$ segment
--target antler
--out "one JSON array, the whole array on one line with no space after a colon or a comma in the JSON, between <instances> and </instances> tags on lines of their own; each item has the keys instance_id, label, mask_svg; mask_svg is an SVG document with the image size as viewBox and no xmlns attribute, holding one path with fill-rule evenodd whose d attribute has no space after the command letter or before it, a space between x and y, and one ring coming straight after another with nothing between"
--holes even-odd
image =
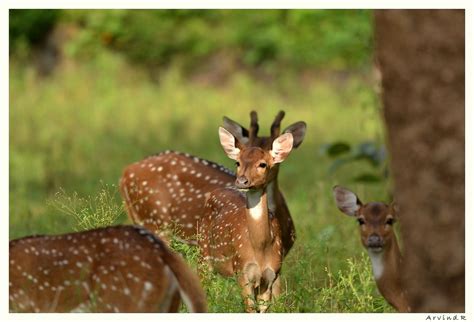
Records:
<instances>
[{"instance_id":1,"label":"antler","mask_svg":"<svg viewBox=\"0 0 474 322\"><path fill-rule=\"evenodd\" d=\"M284 111L280 111L276 116L274 121L271 126L271 139L272 141L280 135L280 126L281 122L285 115L285 113Z\"/></svg>"},{"instance_id":2,"label":"antler","mask_svg":"<svg viewBox=\"0 0 474 322\"><path fill-rule=\"evenodd\" d=\"M251 111L250 116L251 119L249 131L249 141L251 142L257 138L258 131L259 129L257 112L255 111Z\"/></svg>"}]
</instances>

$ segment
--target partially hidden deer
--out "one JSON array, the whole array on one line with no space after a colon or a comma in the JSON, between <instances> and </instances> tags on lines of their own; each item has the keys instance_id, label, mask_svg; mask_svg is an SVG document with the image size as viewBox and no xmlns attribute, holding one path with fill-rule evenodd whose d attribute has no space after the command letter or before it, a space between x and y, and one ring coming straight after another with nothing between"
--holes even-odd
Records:
<instances>
[{"instance_id":1,"label":"partially hidden deer","mask_svg":"<svg viewBox=\"0 0 474 322\"><path fill-rule=\"evenodd\" d=\"M234 173L219 164L184 153L170 151L166 151L132 164L126 167L120 181L120 189L129 216L134 223L142 225L165 239L167 238L168 230L173 230L173 226L178 226L180 237L191 243L196 243L197 226L203 215L206 196L212 191L218 188L233 186L236 178ZM282 193L279 188L278 181L278 163L274 167L271 180L266 187L268 205L279 222L282 231L283 253L285 256L291 248L296 237L293 221ZM280 111L271 126L271 135L267 137L258 137L259 128L257 114L252 110L250 130L224 116L224 127L236 137L242 146L253 147L259 147L267 152L271 151L272 143L280 134L280 125L285 113ZM291 133L293 137L293 148L297 147L302 143L306 129L306 123L299 121L286 128L282 133Z\"/></svg>"},{"instance_id":2,"label":"partially hidden deer","mask_svg":"<svg viewBox=\"0 0 474 322\"><path fill-rule=\"evenodd\" d=\"M282 232L280 224L273 211L269 206L269 197L268 186L276 176L278 165L285 160L293 147L293 137L291 133L284 133L273 140L271 151L257 147L248 147L240 143L235 136L221 127L219 131L220 142L227 156L236 161L237 169L235 187L219 188L211 192L204 208L204 215L199 227L199 244L203 257L212 269L225 276L230 276L237 274L247 312L266 312L273 296L278 296L280 292L280 271L283 258Z\"/></svg>"},{"instance_id":3,"label":"partially hidden deer","mask_svg":"<svg viewBox=\"0 0 474 322\"><path fill-rule=\"evenodd\" d=\"M33 236L9 241L9 303L11 312L177 312L182 300L190 312L205 312L207 308L206 299L197 276L178 255L169 250L165 244L150 232L139 226L116 226L82 232L53 236Z\"/></svg>"},{"instance_id":4,"label":"partially hidden deer","mask_svg":"<svg viewBox=\"0 0 474 322\"><path fill-rule=\"evenodd\" d=\"M379 202L371 202L364 204L360 201L356 194L346 188L336 185L333 189L333 194L338 208L342 212L349 216L356 218L359 224L362 244L366 249L371 261L373 274L378 290L385 299L391 305L399 312L410 312L410 308L406 299L405 292L402 287L401 280L401 273L402 257L394 230L393 225L397 219L397 206L393 203L389 205Z\"/></svg>"}]
</instances>

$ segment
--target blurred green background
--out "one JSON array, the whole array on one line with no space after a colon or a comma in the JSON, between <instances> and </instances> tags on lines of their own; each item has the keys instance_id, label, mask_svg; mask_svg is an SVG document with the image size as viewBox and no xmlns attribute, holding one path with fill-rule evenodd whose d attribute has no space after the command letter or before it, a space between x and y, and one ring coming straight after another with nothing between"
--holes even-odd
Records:
<instances>
[{"instance_id":1,"label":"blurred green background","mask_svg":"<svg viewBox=\"0 0 474 322\"><path fill-rule=\"evenodd\" d=\"M279 110L286 110L283 127L303 119L308 125L307 135L303 143L280 168L280 183L296 225L297 242L285 261L282 272L284 296L272 307L272 312L393 312L375 289L368 259L360 244L357 223L339 212L333 202L331 188L336 184L346 185L358 193L362 201L378 200L389 201L390 178L387 172L384 146L384 128L381 121L377 82L372 61L372 12L365 10L10 10L10 238L41 233L59 233L112 223L129 223L116 188L125 165L166 149L183 151L221 163L233 170L233 162L226 158L218 142L217 129L225 115L247 126L250 112L253 108L259 113L261 134L268 134L270 125ZM204 283L212 312L243 312L236 282L215 276ZM176 247L192 262L196 252L182 245Z\"/></svg>"}]
</instances>

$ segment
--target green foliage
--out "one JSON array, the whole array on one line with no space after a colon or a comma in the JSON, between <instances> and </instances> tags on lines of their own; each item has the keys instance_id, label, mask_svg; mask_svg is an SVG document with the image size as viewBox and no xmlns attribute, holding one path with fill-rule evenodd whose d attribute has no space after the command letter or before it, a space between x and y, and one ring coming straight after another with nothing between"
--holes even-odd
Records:
<instances>
[{"instance_id":1,"label":"green foliage","mask_svg":"<svg viewBox=\"0 0 474 322\"><path fill-rule=\"evenodd\" d=\"M339 270L335 275L326 267L324 268L327 275L327 285L320 290L318 300L316 305L321 310L326 310L338 312L352 312L356 313L367 312L393 312L393 309L389 307L385 300L377 294L374 288L374 284L370 261L367 256L361 256L361 258L348 258L346 267L344 271ZM333 299L345 299L342 301L336 301Z\"/></svg>"},{"instance_id":2,"label":"green foliage","mask_svg":"<svg viewBox=\"0 0 474 322\"><path fill-rule=\"evenodd\" d=\"M270 312L274 313L317 312L395 312L376 291L372 273L370 261L365 253L361 253L356 257L351 257L346 259L342 268L334 274L329 266L320 267L322 280L318 281L311 272L309 264L304 258L299 258L299 265L302 270L284 270L281 278L284 291L278 299L271 301ZM198 248L174 240L171 244L172 249L182 254L193 269L198 272L208 300L209 312L217 313L221 312L236 313L245 311L236 276L229 278L223 277L209 269L200 256ZM287 284L294 284L298 286L293 289L289 289ZM180 311L187 312L183 304Z\"/></svg>"},{"instance_id":3,"label":"green foliage","mask_svg":"<svg viewBox=\"0 0 474 322\"><path fill-rule=\"evenodd\" d=\"M41 10L29 9L11 9L9 16L9 27L10 49L10 53L20 50L21 46L24 51L31 46L42 42L58 21L61 14L61 10L53 10L45 9Z\"/></svg>"},{"instance_id":4,"label":"green foliage","mask_svg":"<svg viewBox=\"0 0 474 322\"><path fill-rule=\"evenodd\" d=\"M372 12L368 10L60 10L31 10L23 12L13 11L11 15L11 34L15 40L21 35L32 41L46 34L60 17L64 23L78 25L79 32L68 45L66 51L72 54L89 58L104 46L120 52L133 62L145 66L149 69L179 64L186 70L193 70L201 68L210 60L214 62L211 66L233 64L239 68L260 68L268 72L276 72L282 70L304 71L309 68L338 70L364 67L371 63L372 41Z\"/></svg>"},{"instance_id":5,"label":"green foliage","mask_svg":"<svg viewBox=\"0 0 474 322\"><path fill-rule=\"evenodd\" d=\"M384 145L380 146L374 142L363 142L353 146L345 142L338 141L330 144L323 144L320 149L320 152L334 159L334 160L328 170L329 173L333 173L342 166L344 165L353 163L357 161L367 161L375 171L360 173L352 177L354 182L358 182L371 183L383 181L387 176L386 163L386 154Z\"/></svg>"},{"instance_id":6,"label":"green foliage","mask_svg":"<svg viewBox=\"0 0 474 322\"><path fill-rule=\"evenodd\" d=\"M243 303L240 295L240 291L236 277L225 278L210 270L206 263L203 261L198 248L181 242L174 238L171 238L171 248L183 255L187 262L199 275L201 284L205 291L208 304L209 312L217 313L221 312L232 313L230 312L237 313L244 311ZM179 312L187 312L187 310L183 304Z\"/></svg>"},{"instance_id":7,"label":"green foliage","mask_svg":"<svg viewBox=\"0 0 474 322\"><path fill-rule=\"evenodd\" d=\"M110 185L102 184L102 188L96 196L80 197L76 191L72 195L68 195L65 190L61 189L55 195L49 202L53 209L57 211L73 218L77 222L74 226L74 230L79 231L88 230L97 228L110 226L117 223L118 219L124 215L124 210L121 204L116 202L118 191L116 185Z\"/></svg>"},{"instance_id":8,"label":"green foliage","mask_svg":"<svg viewBox=\"0 0 474 322\"><path fill-rule=\"evenodd\" d=\"M377 292L368 268L366 255L362 255L356 223L339 213L332 196L332 186L345 183L355 173L364 173L373 168L367 161L340 168L328 179L327 170L333 160L316 152L323 142L343 141L352 146L370 137L381 145L384 130L375 108L373 87L356 73L344 80L333 82L323 78L311 80L304 84L291 77L272 83L259 82L243 73L235 73L229 82L218 87L208 86L186 80L173 67L164 75L159 85L150 82L145 72L131 67L122 55L107 50L99 49L89 61L74 60L47 79L38 78L30 65L11 60L10 87L10 162L9 167L10 239L33 234L57 234L79 229L78 224L85 217L84 228L112 223L130 223L124 215L116 185L126 165L165 149L183 151L218 162L230 168L234 167L233 162L226 157L218 141L217 130L224 114L243 124L248 124L250 109L257 109L260 121L260 133L268 135L270 125L278 110L285 109L287 113L282 125L286 126L302 119L309 125L304 142L281 166L279 181L296 226L297 240L282 267L282 297L270 307L272 312L392 312ZM205 273L203 283L209 298L210 309L214 312L243 312L243 305L235 278L226 279L213 273ZM349 187L363 200L383 200L388 197L384 181L370 185L354 184ZM198 269L199 256L195 247L173 245ZM54 199L61 187L65 192L59 200L74 215L68 215L45 202ZM348 259L354 264L352 271Z\"/></svg>"}]
</instances>

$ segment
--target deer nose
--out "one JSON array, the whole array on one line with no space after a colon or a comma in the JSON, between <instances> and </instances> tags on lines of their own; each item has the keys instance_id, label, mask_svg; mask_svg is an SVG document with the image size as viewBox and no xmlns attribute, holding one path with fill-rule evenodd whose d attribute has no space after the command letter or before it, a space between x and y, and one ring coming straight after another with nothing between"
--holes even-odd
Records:
<instances>
[{"instance_id":1,"label":"deer nose","mask_svg":"<svg viewBox=\"0 0 474 322\"><path fill-rule=\"evenodd\" d=\"M239 176L241 177L237 177L235 184L236 184L237 188L248 188L250 184L249 180L244 176Z\"/></svg>"},{"instance_id":2,"label":"deer nose","mask_svg":"<svg viewBox=\"0 0 474 322\"><path fill-rule=\"evenodd\" d=\"M376 234L371 234L373 235L370 235L367 242L368 242L368 247L378 248L383 246L383 242L381 237L380 236Z\"/></svg>"}]
</instances>

